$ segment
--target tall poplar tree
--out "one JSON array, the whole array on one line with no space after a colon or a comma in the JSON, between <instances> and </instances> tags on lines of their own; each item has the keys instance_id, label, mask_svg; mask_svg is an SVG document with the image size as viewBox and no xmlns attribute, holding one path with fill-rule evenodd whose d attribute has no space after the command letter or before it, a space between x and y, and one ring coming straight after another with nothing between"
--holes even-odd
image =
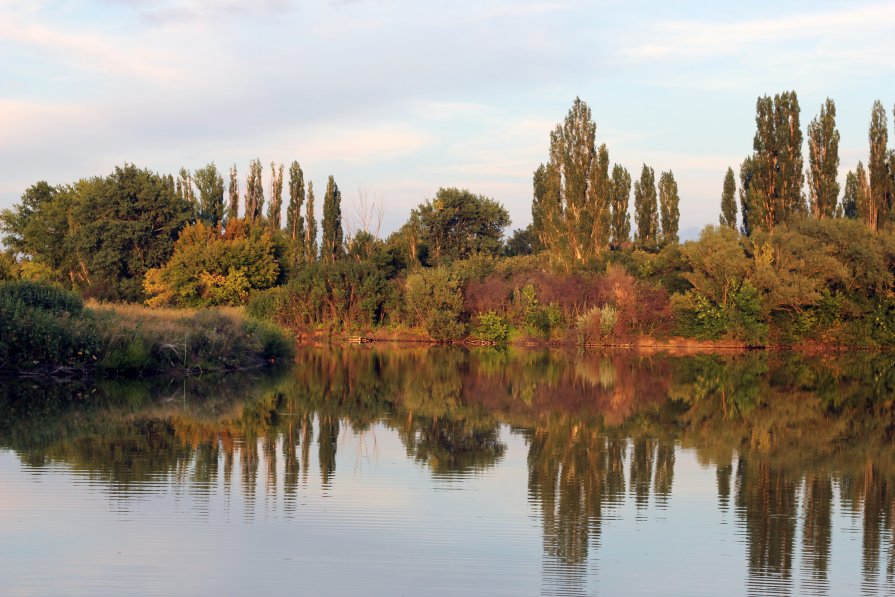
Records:
<instances>
[{"instance_id":1,"label":"tall poplar tree","mask_svg":"<svg viewBox=\"0 0 895 597\"><path fill-rule=\"evenodd\" d=\"M634 198L635 220L637 227L637 234L636 239L641 246L648 247L655 247L658 243L659 223L657 199L654 170L643 163L640 179L634 183Z\"/></svg>"},{"instance_id":2,"label":"tall poplar tree","mask_svg":"<svg viewBox=\"0 0 895 597\"><path fill-rule=\"evenodd\" d=\"M871 187L863 163L859 161L854 174L855 181L853 194L855 215L857 219L863 222L873 229L875 229L875 223L878 222L878 205L874 200Z\"/></svg>"},{"instance_id":3,"label":"tall poplar tree","mask_svg":"<svg viewBox=\"0 0 895 597\"><path fill-rule=\"evenodd\" d=\"M679 195L678 186L671 171L661 173L659 183L659 196L661 223L661 238L663 244L679 243Z\"/></svg>"},{"instance_id":4,"label":"tall poplar tree","mask_svg":"<svg viewBox=\"0 0 895 597\"><path fill-rule=\"evenodd\" d=\"M729 166L724 180L721 199L721 206L720 225L731 228L736 228L737 220L736 191L736 185L734 171Z\"/></svg>"},{"instance_id":5,"label":"tall poplar tree","mask_svg":"<svg viewBox=\"0 0 895 597\"><path fill-rule=\"evenodd\" d=\"M889 220L890 195L888 170L887 165L887 116L881 102L877 100L873 107L869 132L869 143L870 147L868 164L870 192L870 204L866 211L866 221L873 230L877 230Z\"/></svg>"},{"instance_id":6,"label":"tall poplar tree","mask_svg":"<svg viewBox=\"0 0 895 597\"><path fill-rule=\"evenodd\" d=\"M192 176L190 171L183 167L179 170L177 184L178 193L183 200L189 205L191 212L191 219L195 219L198 214L198 207L195 195Z\"/></svg>"},{"instance_id":7,"label":"tall poplar tree","mask_svg":"<svg viewBox=\"0 0 895 597\"><path fill-rule=\"evenodd\" d=\"M810 122L808 127L809 163L808 179L810 208L813 216L820 219L831 218L835 214L840 188L837 180L839 165L839 145L840 135L835 123L836 111L835 104L832 99L827 98L820 110L819 116Z\"/></svg>"},{"instance_id":8,"label":"tall poplar tree","mask_svg":"<svg viewBox=\"0 0 895 597\"><path fill-rule=\"evenodd\" d=\"M211 162L201 169L196 170L194 177L199 193L199 209L198 216L200 220L215 228L221 227L224 214L224 181L215 164Z\"/></svg>"},{"instance_id":9,"label":"tall poplar tree","mask_svg":"<svg viewBox=\"0 0 895 597\"><path fill-rule=\"evenodd\" d=\"M533 229L543 247L561 261L567 263L581 263L591 260L608 247L610 231L609 182L609 156L605 145L597 149L595 143L596 126L593 121L590 108L580 98L576 98L563 123L550 134L549 160L535 171L533 179Z\"/></svg>"},{"instance_id":10,"label":"tall poplar tree","mask_svg":"<svg viewBox=\"0 0 895 597\"><path fill-rule=\"evenodd\" d=\"M859 188L857 176L854 171L849 171L846 176L846 181L841 204L839 209L839 213L843 217L850 219L857 219L857 208Z\"/></svg>"},{"instance_id":11,"label":"tall poplar tree","mask_svg":"<svg viewBox=\"0 0 895 597\"><path fill-rule=\"evenodd\" d=\"M629 203L631 188L631 177L628 171L617 163L613 168L610 187L611 227L611 240L613 245L617 247L630 241L631 225L629 210Z\"/></svg>"},{"instance_id":12,"label":"tall poplar tree","mask_svg":"<svg viewBox=\"0 0 895 597\"><path fill-rule=\"evenodd\" d=\"M307 188L306 220L305 243L304 254L309 263L316 261L318 256L317 239L318 233L317 222L315 212L315 198L313 182L309 180Z\"/></svg>"},{"instance_id":13,"label":"tall poplar tree","mask_svg":"<svg viewBox=\"0 0 895 597\"><path fill-rule=\"evenodd\" d=\"M326 262L333 262L341 257L343 249L343 236L341 206L341 194L331 174L328 179L323 208L323 233L321 251L321 258Z\"/></svg>"},{"instance_id":14,"label":"tall poplar tree","mask_svg":"<svg viewBox=\"0 0 895 597\"><path fill-rule=\"evenodd\" d=\"M740 167L740 189L739 194L741 213L741 233L749 237L755 227L753 224L753 220L758 218L758 214L754 211L759 201L755 198L756 191L751 184L754 177L755 167L753 158L751 156L744 159Z\"/></svg>"},{"instance_id":15,"label":"tall poplar tree","mask_svg":"<svg viewBox=\"0 0 895 597\"><path fill-rule=\"evenodd\" d=\"M235 163L229 170L229 178L228 199L227 214L226 218L227 222L238 220L239 199L238 176L237 167Z\"/></svg>"},{"instance_id":16,"label":"tall poplar tree","mask_svg":"<svg viewBox=\"0 0 895 597\"><path fill-rule=\"evenodd\" d=\"M804 182L802 151L802 135L799 122L800 111L795 91L776 95L773 100L767 96L758 98L756 105L756 131L753 142L753 152L747 173L741 170L741 178L748 173L749 185L743 187L741 198L744 218L744 230L750 233L756 229L772 230L775 226L786 221L793 213L803 213L805 209L802 187Z\"/></svg>"},{"instance_id":17,"label":"tall poplar tree","mask_svg":"<svg viewBox=\"0 0 895 597\"><path fill-rule=\"evenodd\" d=\"M280 164L278 168L274 162L271 162L271 197L268 209L268 224L272 232L280 230L281 226L282 200L284 165Z\"/></svg>"},{"instance_id":18,"label":"tall poplar tree","mask_svg":"<svg viewBox=\"0 0 895 597\"><path fill-rule=\"evenodd\" d=\"M305 190L303 172L298 162L294 160L289 169L289 195L290 199L287 209L286 223L287 235L290 240L298 243L303 246L305 233L305 220L302 211L305 199Z\"/></svg>"},{"instance_id":19,"label":"tall poplar tree","mask_svg":"<svg viewBox=\"0 0 895 597\"><path fill-rule=\"evenodd\" d=\"M250 162L249 171L246 181L245 198L245 218L251 226L260 221L263 213L264 196L263 189L263 169L260 160L256 158Z\"/></svg>"}]
</instances>

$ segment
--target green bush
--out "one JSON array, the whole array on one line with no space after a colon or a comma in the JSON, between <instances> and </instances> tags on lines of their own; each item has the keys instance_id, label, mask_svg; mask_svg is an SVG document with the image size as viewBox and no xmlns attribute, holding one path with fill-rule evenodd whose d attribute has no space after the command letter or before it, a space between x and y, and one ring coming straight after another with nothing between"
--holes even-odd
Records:
<instances>
[{"instance_id":1,"label":"green bush","mask_svg":"<svg viewBox=\"0 0 895 597\"><path fill-rule=\"evenodd\" d=\"M46 311L54 315L59 315L66 313L77 316L83 312L84 306L81 297L58 286L47 283L22 280L12 281L0 282L0 300L18 301L27 307Z\"/></svg>"},{"instance_id":2,"label":"green bush","mask_svg":"<svg viewBox=\"0 0 895 597\"><path fill-rule=\"evenodd\" d=\"M498 344L505 344L509 336L509 326L503 318L493 311L488 311L477 316L477 324L474 329L472 335L476 340Z\"/></svg>"},{"instance_id":3,"label":"green bush","mask_svg":"<svg viewBox=\"0 0 895 597\"><path fill-rule=\"evenodd\" d=\"M252 293L245 308L246 314L255 319L263 321L275 322L285 309L289 296L289 290L285 287L275 287L269 289Z\"/></svg>"}]
</instances>

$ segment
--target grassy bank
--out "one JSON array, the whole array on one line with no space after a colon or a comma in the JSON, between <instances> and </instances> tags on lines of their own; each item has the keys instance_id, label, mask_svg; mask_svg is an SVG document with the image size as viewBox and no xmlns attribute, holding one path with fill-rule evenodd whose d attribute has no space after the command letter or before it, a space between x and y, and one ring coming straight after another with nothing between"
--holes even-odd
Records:
<instances>
[{"instance_id":1,"label":"grassy bank","mask_svg":"<svg viewBox=\"0 0 895 597\"><path fill-rule=\"evenodd\" d=\"M52 285L21 281L0 283L0 370L8 373L81 374L96 374L113 377L163 373L193 374L236 370L272 364L289 358L292 353L292 341L276 326L246 317L241 310L235 308L210 310L152 309L135 305L84 304L79 296Z\"/></svg>"}]
</instances>

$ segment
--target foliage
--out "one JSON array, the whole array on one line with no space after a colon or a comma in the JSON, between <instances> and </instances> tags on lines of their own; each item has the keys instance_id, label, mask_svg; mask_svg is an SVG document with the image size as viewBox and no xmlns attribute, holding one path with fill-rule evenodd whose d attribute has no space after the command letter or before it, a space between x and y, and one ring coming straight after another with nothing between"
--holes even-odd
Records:
<instances>
[{"instance_id":1,"label":"foliage","mask_svg":"<svg viewBox=\"0 0 895 597\"><path fill-rule=\"evenodd\" d=\"M28 308L41 310L55 316L66 314L76 316L83 312L84 304L81 297L56 285L38 282L19 280L20 281L0 282L0 299L9 302L18 302Z\"/></svg>"},{"instance_id":2,"label":"foliage","mask_svg":"<svg viewBox=\"0 0 895 597\"><path fill-rule=\"evenodd\" d=\"M275 284L280 274L280 268L276 259L274 244L268 234L256 228L248 229L235 221L229 223L228 231L222 237L216 230L200 222L186 228L176 243L173 256L163 267L152 270L146 275L145 290L150 297L146 303L153 306L170 305L200 307L243 304L252 291L268 288Z\"/></svg>"},{"instance_id":3,"label":"foliage","mask_svg":"<svg viewBox=\"0 0 895 597\"><path fill-rule=\"evenodd\" d=\"M330 262L338 259L342 256L343 248L343 235L341 205L341 194L332 176L328 180L324 201L323 210L321 256L322 261Z\"/></svg>"},{"instance_id":4,"label":"foliage","mask_svg":"<svg viewBox=\"0 0 895 597\"><path fill-rule=\"evenodd\" d=\"M659 235L659 220L657 196L654 170L643 163L640 179L634 183L634 198L635 220L637 227L636 241L644 248L653 248L658 245Z\"/></svg>"},{"instance_id":5,"label":"foliage","mask_svg":"<svg viewBox=\"0 0 895 597\"><path fill-rule=\"evenodd\" d=\"M424 328L435 341L456 341L466 336L466 324L461 320L463 309L462 282L456 274L447 268L436 268L413 272L405 279L404 308L410 323Z\"/></svg>"},{"instance_id":6,"label":"foliage","mask_svg":"<svg viewBox=\"0 0 895 597\"><path fill-rule=\"evenodd\" d=\"M732 228L736 228L737 218L737 210L735 197L736 191L736 186L733 168L728 168L724 181L723 186L721 202L721 208L720 225Z\"/></svg>"},{"instance_id":7,"label":"foliage","mask_svg":"<svg viewBox=\"0 0 895 597\"><path fill-rule=\"evenodd\" d=\"M479 314L476 319L476 324L472 332L471 336L478 340L495 344L505 344L509 336L509 326L505 319L492 310L484 313Z\"/></svg>"},{"instance_id":8,"label":"foliage","mask_svg":"<svg viewBox=\"0 0 895 597\"><path fill-rule=\"evenodd\" d=\"M468 258L478 254L495 256L500 252L503 229L510 224L509 214L501 204L483 195L476 195L465 189L449 188L440 188L433 199L426 201L411 212L412 225L418 232L417 243L426 245L430 262L437 263L442 260L449 261Z\"/></svg>"},{"instance_id":9,"label":"foliage","mask_svg":"<svg viewBox=\"0 0 895 597\"><path fill-rule=\"evenodd\" d=\"M828 98L821 107L819 116L811 121L808 127L809 163L808 179L809 195L809 203L812 215L820 219L833 217L836 210L839 193L839 185L837 179L839 167L839 145L840 135L835 124L836 110L834 101Z\"/></svg>"}]
</instances>

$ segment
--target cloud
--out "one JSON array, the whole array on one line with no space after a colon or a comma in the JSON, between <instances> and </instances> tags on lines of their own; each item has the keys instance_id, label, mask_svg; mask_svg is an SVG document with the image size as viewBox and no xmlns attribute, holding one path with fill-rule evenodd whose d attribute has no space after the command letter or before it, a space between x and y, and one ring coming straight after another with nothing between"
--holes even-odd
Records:
<instances>
[{"instance_id":1,"label":"cloud","mask_svg":"<svg viewBox=\"0 0 895 597\"><path fill-rule=\"evenodd\" d=\"M649 62L679 60L715 60L725 56L739 55L746 51L753 52L768 48L779 55L781 44L793 44L798 42L815 41L822 44L818 49L832 56L842 52L853 54L856 48L871 45L875 33L888 35L895 21L895 3L851 6L847 9L736 22L723 22L699 20L683 20L655 23L647 27L641 38L648 38L652 41L622 47L616 54L635 62ZM830 42L845 38L852 40L852 44L841 46Z\"/></svg>"}]
</instances>

